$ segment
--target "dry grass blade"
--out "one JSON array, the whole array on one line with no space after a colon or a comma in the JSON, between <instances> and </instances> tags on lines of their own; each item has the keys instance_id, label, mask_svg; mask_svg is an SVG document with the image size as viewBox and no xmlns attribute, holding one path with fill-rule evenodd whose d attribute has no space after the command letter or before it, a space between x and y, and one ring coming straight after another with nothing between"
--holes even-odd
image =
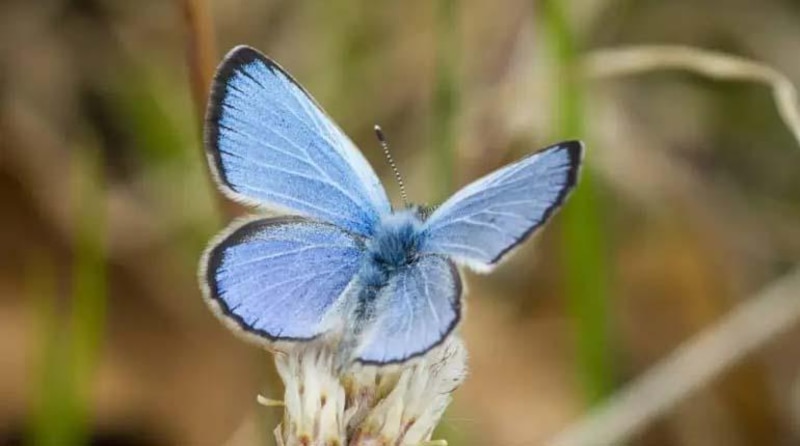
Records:
<instances>
[{"instance_id":1,"label":"dry grass blade","mask_svg":"<svg viewBox=\"0 0 800 446\"><path fill-rule=\"evenodd\" d=\"M206 0L178 0L185 20L187 36L187 62L190 73L192 94L198 117L199 128L202 129L205 112L205 108L216 62L216 53L212 22Z\"/></svg>"},{"instance_id":2,"label":"dry grass blade","mask_svg":"<svg viewBox=\"0 0 800 446\"><path fill-rule=\"evenodd\" d=\"M591 78L611 78L637 74L650 71L670 69L683 69L715 79L749 81L763 83L771 88L780 117L789 128L796 140L800 145L800 109L797 90L787 76L768 65L743 58L718 52L682 46L651 46L650 45L597 50L584 57L584 71Z\"/></svg>"},{"instance_id":3,"label":"dry grass blade","mask_svg":"<svg viewBox=\"0 0 800 446\"><path fill-rule=\"evenodd\" d=\"M555 446L601 445L622 443L657 417L668 411L685 398L739 361L800 321L800 300L796 297L800 289L800 269L797 269L734 310L719 322L685 343L675 352L611 398L608 402L555 437L549 444ZM800 145L800 110L796 88L784 74L767 65L727 54L680 46L639 46L595 51L584 57L584 73L591 78L612 78L668 69L683 69L715 79L750 81L764 83L771 88L781 118Z\"/></svg>"},{"instance_id":4,"label":"dry grass blade","mask_svg":"<svg viewBox=\"0 0 800 446\"><path fill-rule=\"evenodd\" d=\"M778 280L734 310L720 321L684 344L645 374L617 393L604 405L560 434L547 444L554 446L571 446L620 444L656 418L730 367L774 338L800 322L800 266L793 272Z\"/></svg>"}]
</instances>

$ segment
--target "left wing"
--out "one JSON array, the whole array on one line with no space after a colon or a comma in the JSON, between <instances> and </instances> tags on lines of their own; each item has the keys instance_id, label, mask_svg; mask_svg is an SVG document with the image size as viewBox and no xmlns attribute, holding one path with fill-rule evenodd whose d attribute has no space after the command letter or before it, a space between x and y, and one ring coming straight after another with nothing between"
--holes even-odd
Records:
<instances>
[{"instance_id":1,"label":"left wing","mask_svg":"<svg viewBox=\"0 0 800 446\"><path fill-rule=\"evenodd\" d=\"M442 342L456 326L460 318L462 286L458 271L450 261L440 256L429 255L424 256L396 272L381 290L375 301L378 305L375 310L376 318L368 329L363 333L361 345L356 352L357 360L363 363L379 365L402 362L425 353Z\"/></svg>"},{"instance_id":2,"label":"left wing","mask_svg":"<svg viewBox=\"0 0 800 446\"><path fill-rule=\"evenodd\" d=\"M570 141L552 146L496 171L466 186L435 210L424 224L421 252L439 254L449 256L479 271L489 270L501 260L503 256L544 223L554 210L560 206L576 181L583 150L582 142Z\"/></svg>"},{"instance_id":3,"label":"left wing","mask_svg":"<svg viewBox=\"0 0 800 446\"><path fill-rule=\"evenodd\" d=\"M351 232L369 236L381 213L390 213L391 207L385 192L372 168L355 146L299 84L278 65L254 49L244 46L233 48L221 63L215 76L207 112L205 142L210 164L223 191L234 199L250 204L276 207L337 225Z\"/></svg>"}]
</instances>

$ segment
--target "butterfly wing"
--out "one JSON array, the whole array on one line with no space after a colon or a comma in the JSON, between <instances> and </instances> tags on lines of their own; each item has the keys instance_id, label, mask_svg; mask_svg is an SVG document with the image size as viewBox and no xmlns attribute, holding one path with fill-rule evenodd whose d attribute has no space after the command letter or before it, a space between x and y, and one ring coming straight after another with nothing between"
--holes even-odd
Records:
<instances>
[{"instance_id":1,"label":"butterfly wing","mask_svg":"<svg viewBox=\"0 0 800 446\"><path fill-rule=\"evenodd\" d=\"M434 255L428 255L397 271L379 293L376 299L377 304L375 321L364 334L361 346L357 352L358 361L368 364L379 364L398 363L423 354L442 342L455 327L460 319L462 286L458 271L453 263L442 257Z\"/></svg>"},{"instance_id":2,"label":"butterfly wing","mask_svg":"<svg viewBox=\"0 0 800 446\"><path fill-rule=\"evenodd\" d=\"M278 65L254 49L239 45L228 54L218 69L213 83L206 121L206 146L212 168L223 190L234 199L250 204L276 207L335 224L352 232L367 236L381 213L389 212L391 207L385 192L371 167L354 145L298 83Z\"/></svg>"},{"instance_id":3,"label":"butterfly wing","mask_svg":"<svg viewBox=\"0 0 800 446\"><path fill-rule=\"evenodd\" d=\"M212 244L203 257L201 268L204 293L210 304L224 319L234 322L238 328L271 341L311 339L323 332L325 318L335 306L360 266L363 249L359 239L330 224L314 222L298 216L255 220L241 224L234 224L229 234L218 243Z\"/></svg>"},{"instance_id":4,"label":"butterfly wing","mask_svg":"<svg viewBox=\"0 0 800 446\"><path fill-rule=\"evenodd\" d=\"M426 220L420 251L424 253L435 253L449 256L479 271L487 271L499 262L503 256L545 222L552 213L563 201L576 182L583 151L582 143L572 140L552 146L496 171L466 186L443 204Z\"/></svg>"}]
</instances>

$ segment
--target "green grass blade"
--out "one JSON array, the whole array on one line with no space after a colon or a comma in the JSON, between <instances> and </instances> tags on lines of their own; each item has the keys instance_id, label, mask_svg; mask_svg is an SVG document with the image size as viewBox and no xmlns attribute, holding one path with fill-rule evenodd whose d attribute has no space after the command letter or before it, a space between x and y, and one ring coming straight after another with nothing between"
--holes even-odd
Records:
<instances>
[{"instance_id":1,"label":"green grass blade","mask_svg":"<svg viewBox=\"0 0 800 446\"><path fill-rule=\"evenodd\" d=\"M33 412L29 443L38 446L54 446L77 444L79 436L74 428L75 398L70 373L65 373L70 364L68 339L64 335L66 328L58 314L57 283L57 271L48 255L44 253L34 253L28 265L26 277L27 288L34 306L37 322L37 333L40 340L39 355L33 367L36 377L32 408Z\"/></svg>"},{"instance_id":2,"label":"green grass blade","mask_svg":"<svg viewBox=\"0 0 800 446\"><path fill-rule=\"evenodd\" d=\"M602 230L604 219L594 173L591 167L591 148L589 148L584 168L577 188L568 201L561 218L563 226L563 252L568 308L576 329L578 373L588 403L595 403L609 393L613 385L610 357L610 346L608 322L609 275L607 249ZM566 1L550 0L544 4L543 19L555 59L558 72L556 77L559 81L556 105L559 139L582 139L584 133L584 89L577 68L579 49L565 15Z\"/></svg>"},{"instance_id":3,"label":"green grass blade","mask_svg":"<svg viewBox=\"0 0 800 446\"><path fill-rule=\"evenodd\" d=\"M49 267L44 255L32 264L30 282L41 326L42 346L37 368L38 379L30 443L37 446L88 445L91 425L90 404L90 387L102 342L106 304L105 218L102 165L97 151L76 150L73 168L73 195L76 205L71 297L68 308L59 308L56 292L56 268ZM61 317L64 309L68 309L68 318Z\"/></svg>"},{"instance_id":4,"label":"green grass blade","mask_svg":"<svg viewBox=\"0 0 800 446\"><path fill-rule=\"evenodd\" d=\"M458 76L459 49L458 40L458 27L459 3L455 0L437 0L436 7L436 35L437 39L436 58L436 77L433 101L433 111L431 133L438 180L436 196L439 201L449 196L453 191L456 166L455 159L456 155L457 129L457 111L459 104L460 96Z\"/></svg>"},{"instance_id":5,"label":"green grass blade","mask_svg":"<svg viewBox=\"0 0 800 446\"><path fill-rule=\"evenodd\" d=\"M80 444L85 444L90 423L90 388L102 344L106 310L106 275L105 240L106 234L105 203L103 165L99 150L91 149L76 151L77 161L75 192L78 201L77 212L75 248L73 271L72 304L70 331L73 375L76 400L76 429L80 434Z\"/></svg>"}]
</instances>

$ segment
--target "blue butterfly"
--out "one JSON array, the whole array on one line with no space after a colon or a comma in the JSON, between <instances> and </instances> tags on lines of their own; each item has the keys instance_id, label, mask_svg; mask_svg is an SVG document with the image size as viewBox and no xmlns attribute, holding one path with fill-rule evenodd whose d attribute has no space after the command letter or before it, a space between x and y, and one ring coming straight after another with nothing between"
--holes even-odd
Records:
<instances>
[{"instance_id":1,"label":"blue butterfly","mask_svg":"<svg viewBox=\"0 0 800 446\"><path fill-rule=\"evenodd\" d=\"M576 182L583 151L580 141L564 142L525 157L464 187L429 215L417 205L394 210L378 178L358 149L311 97L285 70L253 48L238 46L227 55L217 70L208 106L204 139L210 166L222 192L237 201L290 214L275 218L251 218L235 222L209 245L201 262L201 283L207 301L220 317L241 332L270 346L283 341L307 341L331 335L351 361L376 365L399 363L421 355L442 343L461 319L463 286L456 263L484 272L492 269L546 220L563 201Z\"/></svg>"}]
</instances>

